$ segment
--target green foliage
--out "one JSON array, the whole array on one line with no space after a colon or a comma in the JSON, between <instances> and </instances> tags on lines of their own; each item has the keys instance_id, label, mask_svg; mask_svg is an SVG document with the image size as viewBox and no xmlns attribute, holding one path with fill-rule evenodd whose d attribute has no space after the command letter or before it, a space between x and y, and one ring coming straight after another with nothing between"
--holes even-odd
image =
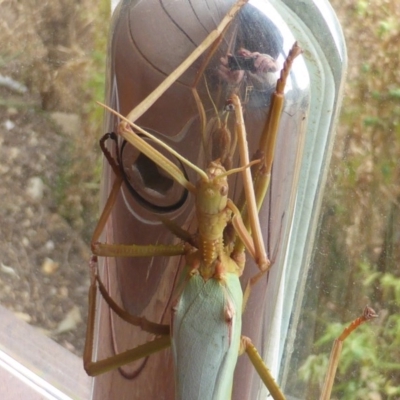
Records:
<instances>
[{"instance_id":1,"label":"green foliage","mask_svg":"<svg viewBox=\"0 0 400 400\"><path fill-rule=\"evenodd\" d=\"M400 35L400 10L397 0L358 1L350 0L335 0L331 3L339 15L347 42L349 59L348 77L328 184L323 207L321 227L314 264L325 267L320 273L317 316L315 330L314 354L323 354L318 356L311 356L303 363L299 373L310 386L321 385L324 366L327 362L331 344L341 330L368 304L379 313L379 318L371 323L363 325L350 335L344 344L332 399L398 399L400 394L400 312L400 248L398 244L400 233L400 122L400 99L398 59L398 39Z\"/></svg>"}]
</instances>

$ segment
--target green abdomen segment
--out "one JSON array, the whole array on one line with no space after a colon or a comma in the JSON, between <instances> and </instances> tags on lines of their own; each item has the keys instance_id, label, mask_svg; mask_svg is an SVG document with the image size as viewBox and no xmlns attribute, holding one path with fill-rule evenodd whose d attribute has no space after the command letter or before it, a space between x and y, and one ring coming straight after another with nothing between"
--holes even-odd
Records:
<instances>
[{"instance_id":1,"label":"green abdomen segment","mask_svg":"<svg viewBox=\"0 0 400 400\"><path fill-rule=\"evenodd\" d=\"M225 283L214 279L205 280L197 274L189 279L174 310L173 315L171 338L175 367L176 399L185 400L226 400L231 398L233 375L238 356L241 330L242 291L237 274L226 274Z\"/></svg>"}]
</instances>

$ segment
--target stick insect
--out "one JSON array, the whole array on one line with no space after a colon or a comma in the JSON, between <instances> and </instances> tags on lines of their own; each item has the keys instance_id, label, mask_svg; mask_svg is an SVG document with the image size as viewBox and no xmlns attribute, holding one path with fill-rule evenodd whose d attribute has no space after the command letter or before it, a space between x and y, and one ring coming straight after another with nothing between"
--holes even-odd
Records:
<instances>
[{"instance_id":1,"label":"stick insect","mask_svg":"<svg viewBox=\"0 0 400 400\"><path fill-rule=\"evenodd\" d=\"M164 157L137 136L138 132L143 135L148 134L134 123L174 81L181 71L170 75L159 88L125 118L120 126L118 133L161 167L190 192L195 194L198 205L199 235L196 239L183 230L173 226L169 229L187 245L163 246L125 246L98 243L99 236L105 225L123 179L117 163L105 153L117 177L93 238L93 253L98 256L115 257L132 257L150 255L186 255L188 270L183 278L183 289L174 308L172 327L151 323L144 318L131 316L118 306L108 294L97 273L95 259L93 265L93 277L90 293L91 308L85 354L85 367L92 376L161 350L172 344L176 368L177 398L226 398L230 396L234 369L239 351L239 343L248 354L275 399L284 399L283 395L268 374L260 358L249 340L240 338L240 317L242 306L242 294L238 279L244 266L244 245L257 260L261 272L249 283L244 295L246 301L252 285L268 270L270 263L266 256L257 216L257 210L265 194L273 158L273 151L279 112L272 107L271 116L272 132L266 135L271 142L262 147L261 153L268 151L263 161L265 175L254 173L255 189L249 174L250 164L244 138L244 126L240 100L234 93L231 99L235 110L238 135L242 142L239 147L241 151L241 167L233 172L241 172L244 176L246 200L248 213L243 215L243 223L239 209L227 199L227 176L234 171L227 171L215 160L206 171L198 171L202 185L195 187ZM115 313L125 320L155 335L155 340L104 361L92 362L92 354L95 304L97 285L105 300ZM225 357L216 361L217 354L209 354L193 368L191 356L198 359L205 353L208 343L195 349L184 338L193 339L193 323L198 323L197 329L212 317L213 312L224 317L217 328L225 335L225 350L218 349ZM217 236L210 228L215 220L203 215L209 213L210 203L203 201L210 191L215 191L214 184L218 185L218 208ZM213 34L199 47L202 51L220 37L225 28L245 2L239 1ZM283 73L284 78L278 84L274 105L281 110L283 89L290 65L299 50L296 46ZM234 225L238 239L232 242L232 249L222 245L222 235L227 223ZM197 318L188 314L187 303L196 305L205 315ZM194 380L186 377L194 372L195 376L204 375L204 380ZM206 363L217 366L218 372L210 371L205 367ZM191 64L193 58L180 66L182 71ZM214 246L218 247L217 256L213 255L210 248ZM208 341L207 336L197 334L197 338ZM204 296L208 290L213 296ZM203 297L203 302L197 301L198 297ZM200 115L202 106L198 102ZM206 303L210 299L215 303ZM204 203L208 207L203 210Z\"/></svg>"},{"instance_id":2,"label":"stick insect","mask_svg":"<svg viewBox=\"0 0 400 400\"><path fill-rule=\"evenodd\" d=\"M196 241L186 233L173 229L175 233L189 245L140 247L93 243L93 253L100 256L142 256L146 254L173 255L185 255L188 268L180 297L173 311L173 320L170 332L163 326L151 323L143 318L133 318L120 309L108 294L96 273L91 288L91 304L95 304L96 283L110 307L123 318L161 337L150 343L107 360L87 364L86 369L92 375L113 368L121 363L129 362L162 349L171 343L175 359L177 390L177 398L185 399L198 398L227 398L231 390L234 370L240 347L246 352L275 399L285 399L266 368L249 338L240 338L243 295L239 280L245 264L244 247L239 250L231 249L223 243L223 232L228 223L232 223L241 241L259 265L260 273L248 284L244 299L248 297L251 285L270 268L270 263L266 256L257 214L257 203L249 168L260 161L249 162L241 104L238 96L233 94L231 100L235 110L241 161L241 167L227 171L218 160L213 161L205 172L192 165L201 176L195 188L168 160L132 131L130 127L166 147L149 133L120 115L123 121L119 128L119 134L158 164L196 196L196 209L199 226ZM227 198L228 188L227 175L242 171L244 182L246 202L249 206L249 221L254 239L248 234L238 208ZM286 79L290 64L301 51L296 43L289 55L282 79ZM222 343L213 343L213 338L223 338ZM198 377L195 384L189 377L194 374ZM181 161L190 165L188 161L175 154ZM208 330L201 335L201 326ZM205 321L217 321L214 325ZM193 330L199 336L193 338ZM196 363L193 369L193 359Z\"/></svg>"},{"instance_id":3,"label":"stick insect","mask_svg":"<svg viewBox=\"0 0 400 400\"><path fill-rule=\"evenodd\" d=\"M223 328L235 334L226 336L229 347L229 359L222 368L227 376L215 390L217 398L227 395L230 390L234 368L239 350L242 293L238 282L238 278L244 266L244 242L251 255L256 258L262 274L268 270L270 263L266 255L257 216L257 206L249 168L248 152L245 146L244 125L240 101L236 95L232 95L232 102L235 109L241 153L241 171L244 176L246 200L249 217L244 217L245 223L241 219L240 212L234 204L227 199L227 173L216 159L206 173L200 171L201 181L207 188L196 188L171 166L169 162L143 141L137 140L137 136L128 127L128 121L135 131L138 127L131 124L146 110L139 106L131 113L120 127L119 132L124 138L134 144L144 153L163 168L189 191L195 192L199 210L206 199L201 200L202 196L208 196L211 189L208 185L220 184L221 188L217 190L221 196L218 206L222 207L217 213L220 220L217 224L216 233L209 230L210 220L199 226L199 235L203 235L205 239L194 241L185 234L178 233L179 237L191 245L191 249L181 245L167 247L163 246L156 246L141 248L130 246L129 250L120 245L98 244L97 240L107 218L122 180L116 165L110 160L117 178L93 239L93 253L99 256L122 256L126 250L125 256L152 254L168 255L185 254L191 271L186 280L179 304L183 302L183 298L194 290L190 288L199 276L209 285L215 285L214 291L219 295L217 301L220 305L226 303L230 306L224 306L226 318L231 318L231 322L223 321ZM158 350L169 345L169 337L165 335L167 328L149 324L142 317L134 322L148 331L161 336L152 343L138 349L134 349L135 357L143 350L147 354ZM95 374L100 370L111 368L121 363L120 358L90 364L91 356L94 311L89 322L87 348L85 355L86 365L89 373ZM281 107L284 86L292 61L301 51L296 45L290 55L276 94L275 107ZM177 360L181 355L181 340L176 340L175 329L187 325L177 304L172 332L172 342ZM222 234L227 223L234 225L239 239L229 252L222 242ZM129 319L112 301L97 277L92 283L90 304L94 305L96 292L96 280L103 295L113 310L125 319ZM264 161L264 177L259 176L258 190L265 192L273 156L273 150L268 151ZM254 349L247 339L240 342L257 364L261 364L259 356L254 355ZM228 23L245 2L238 2L225 19ZM280 117L272 112L272 125L274 130L278 124L273 120ZM157 97L150 97L145 107L150 107ZM250 225L253 237L247 233L245 225ZM192 393L195 389L187 389L183 381L182 393L188 390ZM247 299L252 282L244 294ZM214 255L212 246L217 246L218 250ZM211 40L206 38L210 44L214 42L215 33ZM272 141L275 141L276 132L272 132ZM199 222L208 217L198 216ZM259 205L262 201L262 194L257 200ZM176 364L179 369L182 362L177 361ZM173 73L170 82L177 78ZM164 89L169 84L164 82ZM273 149L274 145L265 147ZM220 32L225 28L218 27ZM181 398L187 398L183 393Z\"/></svg>"}]
</instances>

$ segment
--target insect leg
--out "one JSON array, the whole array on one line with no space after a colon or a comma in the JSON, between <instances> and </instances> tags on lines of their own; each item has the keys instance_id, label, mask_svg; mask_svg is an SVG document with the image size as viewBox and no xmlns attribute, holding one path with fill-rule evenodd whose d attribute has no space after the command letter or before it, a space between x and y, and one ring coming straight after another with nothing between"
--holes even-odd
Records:
<instances>
[{"instance_id":1,"label":"insect leg","mask_svg":"<svg viewBox=\"0 0 400 400\"><path fill-rule=\"evenodd\" d=\"M328 367L323 387L320 398L320 400L329 400L330 398L332 389L341 352L344 341L350 333L363 323L378 317L378 316L373 309L367 306L364 310L362 315L354 320L349 326L345 328L341 335L335 340L331 352Z\"/></svg>"},{"instance_id":2,"label":"insect leg","mask_svg":"<svg viewBox=\"0 0 400 400\"><path fill-rule=\"evenodd\" d=\"M96 376L147 356L162 350L170 346L169 326L153 323L143 318L132 316L118 306L110 297L97 275L97 260L94 256L91 261L92 274L91 277L91 284L89 290L89 307L87 327L85 345L83 357L84 363L84 368L88 375L92 376ZM103 360L93 361L93 353L94 331L97 296L97 284L99 287L101 294L113 311L126 321L143 329L160 336L152 341L136 347Z\"/></svg>"},{"instance_id":3,"label":"insect leg","mask_svg":"<svg viewBox=\"0 0 400 400\"><path fill-rule=\"evenodd\" d=\"M275 151L276 143L280 121L284 103L284 91L287 79L292 65L295 59L302 51L296 42L290 51L282 69L280 77L277 82L275 91L271 97L271 103L265 125L262 132L259 143L258 148L254 157L256 158L260 157L262 162L252 168L252 172L257 209L260 210L270 183L271 172ZM248 212L244 205L244 199L238 205L239 209L242 210L242 217L246 227L250 232L250 224ZM243 243L240 241L236 241L234 252L243 251Z\"/></svg>"},{"instance_id":4,"label":"insect leg","mask_svg":"<svg viewBox=\"0 0 400 400\"><path fill-rule=\"evenodd\" d=\"M271 395L274 400L285 400L285 397L281 390L279 386L274 379L255 347L251 341L248 337L242 336L241 341L241 351L246 352L255 369L269 391Z\"/></svg>"}]
</instances>

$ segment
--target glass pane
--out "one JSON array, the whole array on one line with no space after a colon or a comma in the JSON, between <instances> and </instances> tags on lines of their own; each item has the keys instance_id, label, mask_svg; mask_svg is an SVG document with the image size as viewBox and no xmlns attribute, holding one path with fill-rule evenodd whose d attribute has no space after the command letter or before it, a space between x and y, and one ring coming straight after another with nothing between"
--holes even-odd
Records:
<instances>
[{"instance_id":1,"label":"glass pane","mask_svg":"<svg viewBox=\"0 0 400 400\"><path fill-rule=\"evenodd\" d=\"M250 1L239 13L210 57L202 55L136 122L160 138L195 164L205 168L210 160L221 156L222 150L210 134L212 123L218 123L232 87L236 86L244 107L246 127L251 155L255 152L260 134L265 124L269 102L279 71L272 71L261 78L245 66L238 82L232 82L220 73L221 59L230 54L240 56L242 49L267 55L279 69L295 40L300 40L306 56L296 60L286 88L286 100L280 127L270 187L260 215L264 238L273 265L271 271L254 286L243 319L243 334L250 337L275 375L287 381L292 333L289 329L297 330L298 305L303 295L304 283L302 278L308 266L313 235L315 231L315 216L311 211L312 205L317 203L324 180L321 173L330 154L331 131L338 104L345 56L340 32L329 7L322 12L314 4L295 15L291 9L296 5L280 2ZM123 1L115 13L110 41L107 99L110 106L126 115L159 85L202 41L217 25L235 1L200 3L182 2L179 7L173 7L173 3ZM124 181L104 237L109 243L142 244L177 242L172 233L160 221L160 215L192 232L196 230L193 197L129 145L120 141L119 159L123 167ZM154 257L150 258L121 259L107 258L102 275L113 298L118 299L130 313L143 316L152 321L168 324L183 259ZM174 397L172 357L166 352L160 352L105 376L96 379L95 396L109 395L110 383L114 379L119 381L115 394L129 393L140 398L152 398L163 392L167 398ZM139 345L154 337L119 320L102 303L99 324L99 358ZM233 393L235 398L263 398L265 390L253 367L245 357L241 357L236 370ZM229 197L238 202L242 187L241 176L231 176ZM107 198L114 178L110 168L105 162L103 198ZM249 256L241 282L244 288L249 278L258 272ZM198 179L195 172L168 156L184 172L192 183ZM307 12L311 14L318 27L311 31L301 22ZM108 113L105 131L116 131L118 119ZM232 164L238 166L238 154L233 153ZM116 156L114 144L110 144L110 150ZM120 376L130 377L133 381L123 380ZM202 106L206 116L201 119ZM194 96L194 88L201 101Z\"/></svg>"}]
</instances>

